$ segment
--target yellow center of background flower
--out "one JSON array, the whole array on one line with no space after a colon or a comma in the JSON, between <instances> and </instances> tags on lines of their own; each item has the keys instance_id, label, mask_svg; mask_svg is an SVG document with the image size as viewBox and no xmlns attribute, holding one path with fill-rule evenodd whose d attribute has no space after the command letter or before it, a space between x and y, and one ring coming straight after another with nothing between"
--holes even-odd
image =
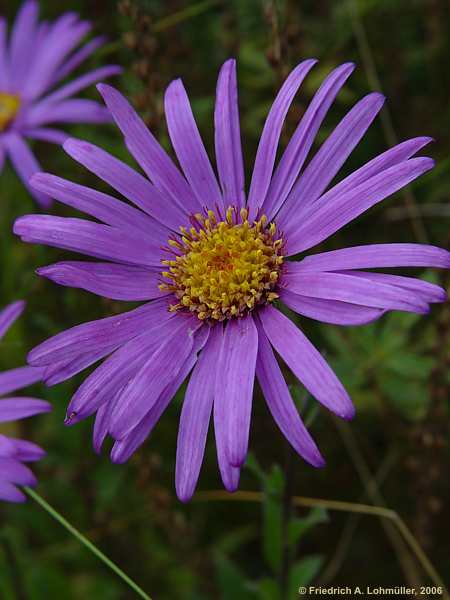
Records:
<instances>
[{"instance_id":1,"label":"yellow center of background flower","mask_svg":"<svg viewBox=\"0 0 450 600\"><path fill-rule=\"evenodd\" d=\"M0 131L4 131L16 115L20 107L20 100L17 95L9 94L0 92Z\"/></svg>"},{"instance_id":2,"label":"yellow center of background flower","mask_svg":"<svg viewBox=\"0 0 450 600\"><path fill-rule=\"evenodd\" d=\"M179 302L170 306L172 310L188 310L196 313L200 320L211 319L221 321L228 318L242 316L257 306L271 302L279 296L274 290L278 281L283 260L281 253L282 239L276 235L276 227L274 223L267 225L267 219L264 215L257 221L250 223L248 219L248 210L242 209L239 213L232 207L227 209L225 221L218 221L213 211L208 211L206 218L200 214L195 215L192 227L188 230L181 226L182 239L168 240L176 255L175 259L161 261L169 269L162 274L166 281L160 285L160 290L173 292Z\"/></svg>"}]
</instances>

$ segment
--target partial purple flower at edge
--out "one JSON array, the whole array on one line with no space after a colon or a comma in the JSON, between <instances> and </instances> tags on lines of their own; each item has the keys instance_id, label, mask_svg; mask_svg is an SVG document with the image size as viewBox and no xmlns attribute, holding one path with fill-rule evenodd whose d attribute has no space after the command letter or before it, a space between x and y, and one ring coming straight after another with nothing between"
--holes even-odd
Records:
<instances>
[{"instance_id":1,"label":"partial purple flower at edge","mask_svg":"<svg viewBox=\"0 0 450 600\"><path fill-rule=\"evenodd\" d=\"M198 480L211 417L214 427L219 467L226 490L235 491L247 452L255 376L277 425L298 453L310 464L322 467L324 460L300 418L279 365L276 353L314 398L346 420L355 415L352 402L334 372L297 326L276 307L281 302L300 315L327 323L349 326L370 323L392 309L427 314L430 303L445 301L446 293L440 287L419 279L370 271L382 267L450 267L450 255L445 249L419 244L374 244L315 254L296 260L292 257L321 243L358 216L432 168L431 158L413 156L431 140L425 136L408 140L379 155L332 187L331 183L380 110L385 98L373 92L357 102L307 163L317 133L333 101L355 67L344 63L326 77L304 114L276 166L277 148L285 117L299 87L316 61L306 59L291 72L280 90L267 117L258 148L248 193L245 189L237 95L236 63L229 59L219 73L214 119L217 179L200 136L183 84L179 79L170 84L165 95L165 110L169 133L182 173L150 132L124 97L116 90L104 84L97 86L145 177L95 145L72 138L63 145L66 152L122 195L122 200L46 173L33 176L33 187L100 221L30 214L17 220L13 229L25 242L45 244L94 257L96 262L66 261L39 269L38 273L64 286L77 287L113 300L146 301L139 309L79 325L48 339L29 353L29 364L46 368L44 379L49 386L67 379L96 362L105 359L83 382L69 403L66 422L72 424L95 413L94 448L99 451L108 433L115 440L111 453L113 462L125 462L146 439L184 380L191 374L181 411L175 477L178 497L185 502L192 496Z\"/></svg>"},{"instance_id":2,"label":"partial purple flower at edge","mask_svg":"<svg viewBox=\"0 0 450 600\"><path fill-rule=\"evenodd\" d=\"M23 502L27 498L17 486L32 486L36 485L36 479L31 470L22 463L34 462L42 458L46 454L40 447L29 441L9 437L0 433L0 499L12 502ZM0 373L0 396L8 394L8 397L0 398L0 423L15 421L52 410L50 404L40 399L21 396L9 396L9 394L42 380L44 369L40 367L25 366ZM2 337L22 312L25 306L25 302L19 301L9 305L0 312L0 338Z\"/></svg>"},{"instance_id":3,"label":"partial purple flower at edge","mask_svg":"<svg viewBox=\"0 0 450 600\"><path fill-rule=\"evenodd\" d=\"M39 6L37 0L26 0L17 15L8 39L6 20L0 17L0 174L7 155L19 176L40 205L47 208L51 205L52 198L30 187L29 180L32 174L41 170L39 163L27 144L26 138L61 144L69 137L64 131L51 127L55 123L101 123L110 121L110 114L98 102L86 99L72 98L75 94L93 84L121 72L121 68L113 65L105 66L78 77L56 89L55 87L81 65L104 41L104 37L97 37L76 49L91 27L89 22L80 20L74 12L64 14L52 23L38 21Z\"/></svg>"}]
</instances>

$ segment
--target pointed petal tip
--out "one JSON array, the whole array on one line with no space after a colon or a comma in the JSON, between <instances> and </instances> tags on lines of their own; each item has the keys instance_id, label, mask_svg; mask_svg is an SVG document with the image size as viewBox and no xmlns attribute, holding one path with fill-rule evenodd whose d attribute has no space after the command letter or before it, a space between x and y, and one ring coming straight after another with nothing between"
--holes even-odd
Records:
<instances>
[{"instance_id":1,"label":"pointed petal tip","mask_svg":"<svg viewBox=\"0 0 450 600\"><path fill-rule=\"evenodd\" d=\"M348 421L352 420L355 416L356 415L356 411L355 407L352 402L347 406L340 410L336 410L336 414L341 418L347 421Z\"/></svg>"},{"instance_id":2,"label":"pointed petal tip","mask_svg":"<svg viewBox=\"0 0 450 600\"><path fill-rule=\"evenodd\" d=\"M117 465L124 464L129 460L125 457L113 447L110 453L110 458L112 463Z\"/></svg>"},{"instance_id":3,"label":"pointed petal tip","mask_svg":"<svg viewBox=\"0 0 450 600\"><path fill-rule=\"evenodd\" d=\"M176 486L176 494L178 499L183 503L187 503L191 500L194 493L194 490L190 490L185 488L185 486Z\"/></svg>"},{"instance_id":4,"label":"pointed petal tip","mask_svg":"<svg viewBox=\"0 0 450 600\"><path fill-rule=\"evenodd\" d=\"M316 468L323 468L326 466L326 462L324 458L318 450L317 449L317 453L309 457L308 461L310 465Z\"/></svg>"},{"instance_id":5,"label":"pointed petal tip","mask_svg":"<svg viewBox=\"0 0 450 600\"><path fill-rule=\"evenodd\" d=\"M70 412L68 411L64 420L64 425L68 426L72 426L79 422L82 418L82 416L76 412L74 411Z\"/></svg>"},{"instance_id":6,"label":"pointed petal tip","mask_svg":"<svg viewBox=\"0 0 450 600\"><path fill-rule=\"evenodd\" d=\"M227 492L232 493L233 493L237 491L239 486L239 479L236 481L226 481L228 482L224 483L224 486Z\"/></svg>"}]
</instances>

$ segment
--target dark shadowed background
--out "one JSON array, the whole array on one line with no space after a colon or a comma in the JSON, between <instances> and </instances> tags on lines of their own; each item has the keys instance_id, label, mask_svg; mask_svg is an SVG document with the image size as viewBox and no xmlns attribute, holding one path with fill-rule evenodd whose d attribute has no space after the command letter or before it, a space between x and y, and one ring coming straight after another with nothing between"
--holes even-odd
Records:
<instances>
[{"instance_id":1,"label":"dark shadowed background","mask_svg":"<svg viewBox=\"0 0 450 600\"><path fill-rule=\"evenodd\" d=\"M176 438L182 393L178 394L148 441L126 466L111 465L106 451L98 458L91 449L91 421L66 429L63 424L66 404L85 373L52 389L36 386L35 392L53 402L54 412L8 428L9 432L24 435L46 448L49 456L36 467L40 493L156 599L278 600L296 598L299 585L426 585L432 582L392 521L344 512L292 506L293 495L388 506L402 517L443 579L450 573L449 532L449 349L450 305L437 305L427 317L392 313L375 324L356 328L341 328L298 319L299 324L325 354L352 395L359 412L352 423L341 423L303 398L303 392L288 373L294 394L327 461L325 469L315 471L289 450L256 390L250 444L252 456L242 476L241 490L262 492L262 502L217 500L200 492L221 489L212 436L209 440L197 496L186 506L176 499L173 485ZM165 146L169 147L162 106L163 91L172 78L182 76L208 150L213 148L212 115L217 72L225 58L237 57L244 154L248 177L263 122L280 82L301 59L314 56L321 60L303 86L289 115L283 138L284 145L322 79L335 65L352 59L358 67L328 115L317 140L321 143L356 100L375 88L388 96L387 106L344 167L345 174L401 139L430 134L437 141L428 149L438 166L405 193L398 193L328 240L321 250L365 243L423 241L449 247L450 98L450 14L447 0L360 0L356 2L278 0L221 1L145 0L41 0L41 15L50 19L69 9L93 21L95 33L107 33L110 42L89 61L89 67L116 62L124 66L124 75L115 83L132 101ZM0 597L6 600L91 599L113 600L136 597L132 592L31 500L24 506L0 505ZM1 305L20 298L28 300L27 312L0 345L0 367L8 368L22 364L29 349L47 337L81 322L128 310L133 305L106 300L82 291L60 287L33 274L37 267L74 256L62 251L22 244L10 232L15 217L38 210L9 166L0 177ZM35 149L45 170L102 189L102 184L55 146L37 143ZM133 164L114 126L73 126L71 134L92 141ZM0 0L1 12L11 19L21 3L16 0ZM423 276L448 288L448 275L429 272ZM75 214L56 203L55 214ZM98 98L94 87L87 93Z\"/></svg>"}]
</instances>

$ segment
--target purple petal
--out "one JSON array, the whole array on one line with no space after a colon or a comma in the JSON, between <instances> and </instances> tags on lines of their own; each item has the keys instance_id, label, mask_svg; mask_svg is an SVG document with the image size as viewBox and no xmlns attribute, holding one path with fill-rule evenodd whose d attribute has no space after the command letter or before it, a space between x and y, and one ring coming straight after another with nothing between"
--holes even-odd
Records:
<instances>
[{"instance_id":1,"label":"purple petal","mask_svg":"<svg viewBox=\"0 0 450 600\"><path fill-rule=\"evenodd\" d=\"M166 244L169 232L165 227L143 212L107 194L69 181L48 173L37 173L31 178L30 183L34 188L49 195L59 201L92 216L105 223L121 229L126 229L134 235L144 236L161 245Z\"/></svg>"},{"instance_id":2,"label":"purple petal","mask_svg":"<svg viewBox=\"0 0 450 600\"><path fill-rule=\"evenodd\" d=\"M155 299L164 295L160 290L158 286L161 280L161 273L138 267L106 263L94 263L75 261L68 261L58 263L45 267L37 269L38 275L43 276L61 285L80 288L104 297L118 300L131 301Z\"/></svg>"},{"instance_id":3,"label":"purple petal","mask_svg":"<svg viewBox=\"0 0 450 600\"><path fill-rule=\"evenodd\" d=\"M80 354L74 358L72 357L66 360L52 363L49 366L45 367L44 377L43 377L45 384L49 387L57 384L70 378L111 353L117 348L118 344L116 343L110 346L101 346L99 350L96 349Z\"/></svg>"},{"instance_id":4,"label":"purple petal","mask_svg":"<svg viewBox=\"0 0 450 600\"><path fill-rule=\"evenodd\" d=\"M411 157L432 140L432 138L426 137L419 137L401 143L376 157L360 168L348 176L336 185L323 196L319 197L313 202L286 202L281 209L277 217L277 223L281 229L292 219L299 219L300 213L303 220L312 215L321 202L330 198L334 195L347 193L377 175L396 165L399 165ZM303 192L303 187L300 188L300 179L297 190L302 193L302 198L306 198ZM324 165L324 168L328 170L328 165Z\"/></svg>"},{"instance_id":5,"label":"purple petal","mask_svg":"<svg viewBox=\"0 0 450 600\"><path fill-rule=\"evenodd\" d=\"M200 210L202 206L197 200L190 187L173 162L125 98L113 87L102 84L97 86L116 123L125 137L129 150L149 178L159 190L170 195L171 199L185 212L194 214Z\"/></svg>"},{"instance_id":6,"label":"purple petal","mask_svg":"<svg viewBox=\"0 0 450 600\"><path fill-rule=\"evenodd\" d=\"M24 301L17 301L10 304L6 307L0 311L0 338L2 338L14 322L17 320L24 310L26 305Z\"/></svg>"},{"instance_id":7,"label":"purple petal","mask_svg":"<svg viewBox=\"0 0 450 600\"><path fill-rule=\"evenodd\" d=\"M214 118L215 130L215 151L220 183L222 188L223 200L222 206L225 210L229 206L235 206L239 209L245 207L245 178L241 142L236 69L236 61L232 59L225 62L220 71L217 84Z\"/></svg>"},{"instance_id":8,"label":"purple petal","mask_svg":"<svg viewBox=\"0 0 450 600\"><path fill-rule=\"evenodd\" d=\"M4 481L0 479L0 499L11 502L21 503L26 501L26 496L18 489L11 483Z\"/></svg>"},{"instance_id":9,"label":"purple petal","mask_svg":"<svg viewBox=\"0 0 450 600\"><path fill-rule=\"evenodd\" d=\"M62 65L57 69L52 78L52 84L64 78L74 70L94 52L105 43L106 39L104 36L97 36L81 47L80 49L73 53L71 57Z\"/></svg>"},{"instance_id":10,"label":"purple petal","mask_svg":"<svg viewBox=\"0 0 450 600\"><path fill-rule=\"evenodd\" d=\"M23 135L28 138L53 143L58 145L62 145L68 139L69 135L65 132L61 130L56 129L47 127L36 128L26 129L23 131Z\"/></svg>"},{"instance_id":11,"label":"purple petal","mask_svg":"<svg viewBox=\"0 0 450 600\"><path fill-rule=\"evenodd\" d=\"M37 367L32 367L27 366L9 370L0 373L0 396L28 386L33 384L42 380L44 369Z\"/></svg>"},{"instance_id":12,"label":"purple petal","mask_svg":"<svg viewBox=\"0 0 450 600\"><path fill-rule=\"evenodd\" d=\"M44 365L50 365L56 362L76 358L81 354L91 351L97 352L102 348L109 348L116 344L122 344L145 331L150 330L172 316L168 311L167 300L161 299L143 305L133 310L113 316L77 325L48 339L34 348L28 355L28 361L35 366Z\"/></svg>"},{"instance_id":13,"label":"purple petal","mask_svg":"<svg viewBox=\"0 0 450 600\"><path fill-rule=\"evenodd\" d=\"M359 142L377 115L384 103L384 97L378 93L372 93L362 99L348 112L324 143L312 159L294 186L286 203L291 204L292 208L304 210L305 206L312 204L323 193L345 162L348 157Z\"/></svg>"},{"instance_id":14,"label":"purple petal","mask_svg":"<svg viewBox=\"0 0 450 600\"><path fill-rule=\"evenodd\" d=\"M28 128L42 126L51 123L107 123L111 121L110 115L106 108L96 101L85 99L68 99L54 104L50 104L42 102L33 106L25 113L23 119L23 125Z\"/></svg>"},{"instance_id":15,"label":"purple petal","mask_svg":"<svg viewBox=\"0 0 450 600\"><path fill-rule=\"evenodd\" d=\"M33 68L30 70L23 89L23 95L31 100L40 96L48 87L53 79L54 74L64 60L67 55L89 31L91 27L89 23L80 21L76 22L73 14L67 13L52 25L51 29L46 36L33 63Z\"/></svg>"},{"instance_id":16,"label":"purple petal","mask_svg":"<svg viewBox=\"0 0 450 600\"><path fill-rule=\"evenodd\" d=\"M2 434L0 434L0 458L8 458L15 457L16 451L15 445L9 438Z\"/></svg>"},{"instance_id":17,"label":"purple petal","mask_svg":"<svg viewBox=\"0 0 450 600\"><path fill-rule=\"evenodd\" d=\"M185 503L192 497L196 487L203 458L213 403L215 386L217 357L220 346L220 338L217 334L218 328L213 327L205 347L195 367L190 379L183 402L178 435L176 466L176 489L178 498Z\"/></svg>"},{"instance_id":18,"label":"purple petal","mask_svg":"<svg viewBox=\"0 0 450 600\"><path fill-rule=\"evenodd\" d=\"M271 180L277 149L282 127L289 108L300 86L308 73L317 61L313 59L309 59L302 62L291 72L283 84L271 108L264 125L257 152L251 181L248 199L248 207L252 218L256 215L257 209L261 207L265 199Z\"/></svg>"},{"instance_id":19,"label":"purple petal","mask_svg":"<svg viewBox=\"0 0 450 600\"><path fill-rule=\"evenodd\" d=\"M46 195L36 191L29 185L29 180L33 174L42 170L35 157L22 137L10 131L7 135L3 136L2 140L5 148L17 173L26 187L42 208L48 208L52 203L52 199Z\"/></svg>"},{"instance_id":20,"label":"purple petal","mask_svg":"<svg viewBox=\"0 0 450 600\"><path fill-rule=\"evenodd\" d=\"M161 344L161 339L166 339L172 335L177 326L175 314L167 312L165 315L161 314L152 327L141 327L141 333L126 343L99 366L82 384L71 399L67 410L68 424L73 424L95 412L104 402L110 403L111 399L132 380L148 359Z\"/></svg>"},{"instance_id":21,"label":"purple petal","mask_svg":"<svg viewBox=\"0 0 450 600\"><path fill-rule=\"evenodd\" d=\"M109 419L109 415L110 407L108 403L104 403L104 404L100 406L96 413L93 431L93 448L96 453L99 454L101 453L102 446L107 436L108 431Z\"/></svg>"},{"instance_id":22,"label":"purple petal","mask_svg":"<svg viewBox=\"0 0 450 600\"><path fill-rule=\"evenodd\" d=\"M351 247L308 256L298 263L298 269L303 272L310 271L316 272L323 270L329 271L353 269L392 267L423 267L450 268L450 252L444 249L430 245L418 244L377 244Z\"/></svg>"},{"instance_id":23,"label":"purple petal","mask_svg":"<svg viewBox=\"0 0 450 600\"><path fill-rule=\"evenodd\" d=\"M226 406L223 415L225 422L224 426L226 431L226 452L229 463L233 466L238 467L244 463L247 455L253 391L258 343L258 335L256 327L251 316L240 319L233 319L228 322L224 331L217 374L215 397L219 406Z\"/></svg>"},{"instance_id":24,"label":"purple petal","mask_svg":"<svg viewBox=\"0 0 450 600\"><path fill-rule=\"evenodd\" d=\"M207 206L211 209L222 205L222 196L213 170L196 124L187 95L181 80L177 78L168 87L165 94L164 102L166 119L170 138L178 159L185 175L201 206Z\"/></svg>"},{"instance_id":25,"label":"purple petal","mask_svg":"<svg viewBox=\"0 0 450 600\"><path fill-rule=\"evenodd\" d=\"M314 441L305 427L299 415L279 366L262 327L258 325L258 354L256 372L262 391L272 415L283 434L296 451L308 462L316 467L323 467L325 462Z\"/></svg>"},{"instance_id":26,"label":"purple petal","mask_svg":"<svg viewBox=\"0 0 450 600\"><path fill-rule=\"evenodd\" d=\"M347 393L330 367L317 350L297 327L285 316L273 307L269 306L258 312L266 335L273 346L296 376L310 393L322 404L342 418L349 419L354 416L355 410Z\"/></svg>"},{"instance_id":27,"label":"purple petal","mask_svg":"<svg viewBox=\"0 0 450 600\"><path fill-rule=\"evenodd\" d=\"M26 440L16 439L10 439L10 441L13 445L15 450L15 458L20 461L27 462L34 462L39 460L43 458L46 454L44 450L35 444Z\"/></svg>"},{"instance_id":28,"label":"purple petal","mask_svg":"<svg viewBox=\"0 0 450 600\"><path fill-rule=\"evenodd\" d=\"M186 222L185 213L175 204L170 202L146 179L127 165L101 149L89 143L73 139L69 139L64 145L66 152L89 170L102 179L151 216L167 227L177 231L180 225Z\"/></svg>"},{"instance_id":29,"label":"purple petal","mask_svg":"<svg viewBox=\"0 0 450 600\"><path fill-rule=\"evenodd\" d=\"M33 0L28 0L22 4L18 13L13 27L11 32L9 53L11 84L12 89L19 89L21 84L29 69L31 61L33 57L35 36L37 31L37 24L39 9L38 3Z\"/></svg>"},{"instance_id":30,"label":"purple petal","mask_svg":"<svg viewBox=\"0 0 450 600\"><path fill-rule=\"evenodd\" d=\"M192 350L194 338L194 327L198 327L202 324L196 318L197 324L191 320L187 321L181 317L177 328L171 336L167 336L152 354L148 356L146 361L134 378L129 381L111 417L110 432L115 439L120 439L126 436L141 421L156 402L163 391L175 378L190 354Z\"/></svg>"},{"instance_id":31,"label":"purple petal","mask_svg":"<svg viewBox=\"0 0 450 600\"><path fill-rule=\"evenodd\" d=\"M225 394L218 395L215 391L214 408L213 414L214 418L214 426L218 464L224 486L230 492L234 492L238 488L240 475L240 467L235 467L230 464L227 454L227 399ZM223 341L223 327L222 323L218 323L213 329L211 335L216 335L216 356L220 358L220 351ZM219 374L219 369L216 375L216 387ZM218 365L220 368L220 363L218 360Z\"/></svg>"},{"instance_id":32,"label":"purple petal","mask_svg":"<svg viewBox=\"0 0 450 600\"><path fill-rule=\"evenodd\" d=\"M122 72L122 68L115 65L108 65L96 69L80 76L66 84L42 99L36 106L36 109L41 103L53 108L49 105L53 105L72 96L95 83L113 76L118 75Z\"/></svg>"},{"instance_id":33,"label":"purple petal","mask_svg":"<svg viewBox=\"0 0 450 600\"><path fill-rule=\"evenodd\" d=\"M13 421L38 414L51 411L51 406L49 403L42 400L28 397L14 397L10 398L5 398L0 400L0 422L6 422Z\"/></svg>"},{"instance_id":34,"label":"purple petal","mask_svg":"<svg viewBox=\"0 0 450 600\"><path fill-rule=\"evenodd\" d=\"M428 158L414 158L395 166L375 176L349 191L341 193L336 193L333 188L317 201L317 208L313 214L305 219L303 217L293 218L283 228L285 232L287 243L287 255L292 255L308 249L326 239L341 228L374 205L400 189L433 167L434 161Z\"/></svg>"},{"instance_id":35,"label":"purple petal","mask_svg":"<svg viewBox=\"0 0 450 600\"><path fill-rule=\"evenodd\" d=\"M120 440L116 441L111 452L111 459L116 463L125 463L149 435L181 385L194 366L197 360L197 354L206 342L209 334L209 327L205 326L195 333L193 350L175 378L164 390L152 408L136 427L126 436Z\"/></svg>"},{"instance_id":36,"label":"purple petal","mask_svg":"<svg viewBox=\"0 0 450 600\"><path fill-rule=\"evenodd\" d=\"M287 289L280 290L280 300L292 310L300 314L322 322L347 326L367 324L377 319L383 315L385 311L381 309L367 307L345 302L315 298L300 295L292 292Z\"/></svg>"},{"instance_id":37,"label":"purple petal","mask_svg":"<svg viewBox=\"0 0 450 600\"><path fill-rule=\"evenodd\" d=\"M6 92L9 91L9 65L7 47L7 27L5 19L2 17L0 17L0 88Z\"/></svg>"},{"instance_id":38,"label":"purple petal","mask_svg":"<svg viewBox=\"0 0 450 600\"><path fill-rule=\"evenodd\" d=\"M283 275L283 285L286 289L302 296L347 302L375 308L416 312L428 312L428 305L412 290L376 281L369 281L349 274L321 272L316 273L288 272Z\"/></svg>"},{"instance_id":39,"label":"purple petal","mask_svg":"<svg viewBox=\"0 0 450 600\"><path fill-rule=\"evenodd\" d=\"M448 299L446 291L442 287L419 279L408 277L379 273L375 273L356 271L346 271L342 274L347 274L353 276L358 277L370 283L377 283L392 285L410 291L419 298L425 302L434 303L444 302Z\"/></svg>"},{"instance_id":40,"label":"purple petal","mask_svg":"<svg viewBox=\"0 0 450 600\"><path fill-rule=\"evenodd\" d=\"M15 221L13 230L24 242L43 244L76 252L97 258L142 266L160 266L161 254L161 249L149 239L145 241L142 236L133 236L131 232L77 218L54 217L49 215L25 215Z\"/></svg>"},{"instance_id":41,"label":"purple petal","mask_svg":"<svg viewBox=\"0 0 450 600\"><path fill-rule=\"evenodd\" d=\"M6 157L6 153L4 148L1 142L1 135L0 138L0 174L2 173L5 162Z\"/></svg>"},{"instance_id":42,"label":"purple petal","mask_svg":"<svg viewBox=\"0 0 450 600\"><path fill-rule=\"evenodd\" d=\"M1 477L7 480L8 482L20 485L31 486L36 485L37 481L30 469L16 460L7 458L0 458L0 469Z\"/></svg>"},{"instance_id":43,"label":"purple petal","mask_svg":"<svg viewBox=\"0 0 450 600\"><path fill-rule=\"evenodd\" d=\"M315 95L294 133L286 149L274 174L261 210L271 219L282 205L289 193L302 168L317 133L331 105L342 87L354 69L354 64L346 63L334 70L324 81Z\"/></svg>"}]
</instances>

